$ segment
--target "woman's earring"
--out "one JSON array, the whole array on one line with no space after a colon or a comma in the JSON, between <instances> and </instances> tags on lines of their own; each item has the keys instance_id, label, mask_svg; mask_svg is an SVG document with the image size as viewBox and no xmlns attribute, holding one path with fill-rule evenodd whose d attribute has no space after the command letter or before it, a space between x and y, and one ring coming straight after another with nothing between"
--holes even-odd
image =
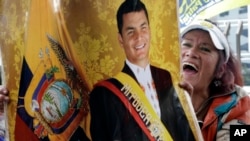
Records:
<instances>
[{"instance_id":1,"label":"woman's earring","mask_svg":"<svg viewBox=\"0 0 250 141\"><path fill-rule=\"evenodd\" d=\"M219 80L215 80L214 83L215 86L217 87L221 86L221 81Z\"/></svg>"}]
</instances>

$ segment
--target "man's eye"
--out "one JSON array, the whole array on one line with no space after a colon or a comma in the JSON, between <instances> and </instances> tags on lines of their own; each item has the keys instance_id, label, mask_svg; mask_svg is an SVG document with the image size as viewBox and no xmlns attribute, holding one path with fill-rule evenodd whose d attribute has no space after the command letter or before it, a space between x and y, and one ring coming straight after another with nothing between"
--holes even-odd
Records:
<instances>
[{"instance_id":1,"label":"man's eye","mask_svg":"<svg viewBox=\"0 0 250 141\"><path fill-rule=\"evenodd\" d=\"M144 26L143 25L142 30L146 30L147 28L148 27Z\"/></svg>"},{"instance_id":2,"label":"man's eye","mask_svg":"<svg viewBox=\"0 0 250 141\"><path fill-rule=\"evenodd\" d=\"M133 34L133 32L134 31L130 30L126 33L129 35Z\"/></svg>"}]
</instances>

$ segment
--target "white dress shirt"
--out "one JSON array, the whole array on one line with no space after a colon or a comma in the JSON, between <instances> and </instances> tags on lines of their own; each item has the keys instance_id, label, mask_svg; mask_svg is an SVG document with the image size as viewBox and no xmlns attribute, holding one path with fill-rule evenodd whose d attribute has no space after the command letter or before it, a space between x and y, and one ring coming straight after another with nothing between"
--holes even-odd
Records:
<instances>
[{"instance_id":1,"label":"white dress shirt","mask_svg":"<svg viewBox=\"0 0 250 141\"><path fill-rule=\"evenodd\" d=\"M149 101L151 105L159 117L160 117L161 114L159 104L158 98L155 87L154 81L153 81L151 72L150 68L150 64L149 64L144 68L138 66L133 64L126 59L126 63L130 68L133 72L135 74L136 78L140 84L141 87L145 93L147 98Z\"/></svg>"}]
</instances>

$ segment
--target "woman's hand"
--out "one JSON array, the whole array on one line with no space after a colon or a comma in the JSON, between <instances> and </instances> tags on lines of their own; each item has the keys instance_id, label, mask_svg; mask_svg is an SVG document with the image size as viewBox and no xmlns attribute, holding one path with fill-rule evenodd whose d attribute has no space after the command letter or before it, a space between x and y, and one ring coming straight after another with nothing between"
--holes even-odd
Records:
<instances>
[{"instance_id":1,"label":"woman's hand","mask_svg":"<svg viewBox=\"0 0 250 141\"><path fill-rule=\"evenodd\" d=\"M193 87L190 83L183 81L178 84L180 88L184 89L190 96L190 98L193 94Z\"/></svg>"},{"instance_id":2,"label":"woman's hand","mask_svg":"<svg viewBox=\"0 0 250 141\"><path fill-rule=\"evenodd\" d=\"M1 85L0 86L0 102L4 102L3 101L9 102L9 92L7 88L5 86Z\"/></svg>"},{"instance_id":3,"label":"woman's hand","mask_svg":"<svg viewBox=\"0 0 250 141\"><path fill-rule=\"evenodd\" d=\"M7 88L5 86L1 85L0 86L0 113L2 114L4 111L4 104L5 102L9 102L9 92Z\"/></svg>"}]
</instances>

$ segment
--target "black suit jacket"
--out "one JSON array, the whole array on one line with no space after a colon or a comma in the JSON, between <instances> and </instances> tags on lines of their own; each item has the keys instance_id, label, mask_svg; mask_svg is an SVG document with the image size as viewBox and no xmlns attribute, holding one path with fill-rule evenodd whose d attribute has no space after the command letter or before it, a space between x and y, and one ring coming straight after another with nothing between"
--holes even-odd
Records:
<instances>
[{"instance_id":1,"label":"black suit jacket","mask_svg":"<svg viewBox=\"0 0 250 141\"><path fill-rule=\"evenodd\" d=\"M108 89L100 86L93 89L90 95L91 128L90 126L92 141L112 141L116 140L123 141L148 141L148 139L144 133L130 114L127 108L123 104L118 97L114 94ZM167 129L171 135L174 141L190 141L194 140L194 138L181 105L178 98L173 85L170 73L167 71L150 65L152 75L155 85L159 100L160 107L161 111L161 119L164 125ZM137 81L135 76L130 68L125 64L125 65L121 72L127 73ZM116 85L122 85L115 79L111 78L107 80Z\"/></svg>"}]
</instances>

